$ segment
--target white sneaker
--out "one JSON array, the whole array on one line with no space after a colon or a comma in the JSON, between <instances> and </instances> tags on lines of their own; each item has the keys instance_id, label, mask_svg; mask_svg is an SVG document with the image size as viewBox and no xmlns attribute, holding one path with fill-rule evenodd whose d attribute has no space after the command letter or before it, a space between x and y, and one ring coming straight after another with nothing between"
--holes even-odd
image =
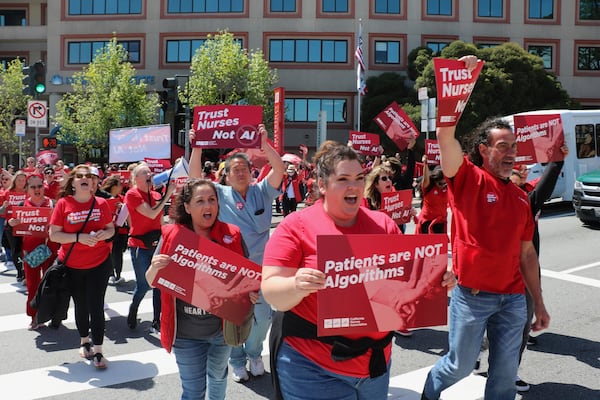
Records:
<instances>
[{"instance_id":1,"label":"white sneaker","mask_svg":"<svg viewBox=\"0 0 600 400\"><path fill-rule=\"evenodd\" d=\"M116 282L115 278L114 276L110 276L108 280L108 284L112 286L114 286Z\"/></svg>"},{"instance_id":2,"label":"white sneaker","mask_svg":"<svg viewBox=\"0 0 600 400\"><path fill-rule=\"evenodd\" d=\"M248 380L249 380L249 376L245 366L241 366L243 367L233 367L232 375L232 379L236 382L244 382Z\"/></svg>"},{"instance_id":3,"label":"white sneaker","mask_svg":"<svg viewBox=\"0 0 600 400\"><path fill-rule=\"evenodd\" d=\"M260 376L264 375L265 372L264 365L262 358L257 358L255 359L250 359L250 373L254 376Z\"/></svg>"},{"instance_id":4,"label":"white sneaker","mask_svg":"<svg viewBox=\"0 0 600 400\"><path fill-rule=\"evenodd\" d=\"M125 279L123 277L119 277L119 278L115 280L114 284L117 285L125 282Z\"/></svg>"},{"instance_id":5,"label":"white sneaker","mask_svg":"<svg viewBox=\"0 0 600 400\"><path fill-rule=\"evenodd\" d=\"M14 261L9 261L5 262L6 271L9 271L16 270L16 268L13 262Z\"/></svg>"}]
</instances>

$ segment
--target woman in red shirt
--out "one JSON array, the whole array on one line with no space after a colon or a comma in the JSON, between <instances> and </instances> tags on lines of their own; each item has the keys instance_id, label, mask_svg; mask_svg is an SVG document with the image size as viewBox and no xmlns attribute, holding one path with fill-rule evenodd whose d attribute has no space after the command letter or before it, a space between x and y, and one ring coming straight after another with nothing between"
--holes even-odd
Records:
<instances>
[{"instance_id":1,"label":"woman in red shirt","mask_svg":"<svg viewBox=\"0 0 600 400\"><path fill-rule=\"evenodd\" d=\"M12 207L20 204L25 201L27 196L26 185L27 174L19 169L13 176L10 187L4 194L4 205L6 212L6 220L12 219ZM5 228L5 234L11 250L11 254L17 273L17 282L22 283L25 279L22 258L22 238L14 236L11 227L7 224Z\"/></svg>"},{"instance_id":2,"label":"woman in red shirt","mask_svg":"<svg viewBox=\"0 0 600 400\"><path fill-rule=\"evenodd\" d=\"M430 172L427 162L426 156L423 156L424 169L423 170L423 178L421 183L422 201L421 213L419 214L418 221L416 228L416 233L445 233L447 225L448 192L447 185L440 166L437 166Z\"/></svg>"},{"instance_id":3,"label":"woman in red shirt","mask_svg":"<svg viewBox=\"0 0 600 400\"><path fill-rule=\"evenodd\" d=\"M93 176L88 165L78 165L69 173L64 186L62 195L56 205L51 217L49 231L51 240L61 244L58 256L60 260L65 261L68 269L68 284L75 307L75 320L80 338L80 357L93 359L93 365L97 368L106 368L106 360L102 353L105 326L104 309L104 297L112 267L110 258L111 242L107 241L115 234L112 214L105 199L93 196L92 191L92 182ZM70 250L68 260L64 259Z\"/></svg>"},{"instance_id":4,"label":"woman in red shirt","mask_svg":"<svg viewBox=\"0 0 600 400\"><path fill-rule=\"evenodd\" d=\"M23 264L26 281L27 292L26 311L27 315L31 317L31 322L28 327L29 330L37 329L45 324L35 324L35 318L37 310L30 306L31 300L35 297L38 286L41 281L43 275L52 264L56 258L59 246L58 244L48 240L47 231L45 236L24 236L22 239L22 248L24 256L40 245L45 244L49 247L52 252L51 256L41 264L34 268L24 261ZM52 200L44 195L44 186L42 176L35 174L28 176L26 186L28 197L21 205L28 207L36 207L53 208ZM20 218L10 218L7 223L12 227L18 226L22 222Z\"/></svg>"},{"instance_id":5,"label":"woman in red shirt","mask_svg":"<svg viewBox=\"0 0 600 400\"><path fill-rule=\"evenodd\" d=\"M228 364L231 347L224 342L222 328L223 322L221 318L161 291L162 308L160 318L162 346L169 352L173 350L179 369L183 392L182 398L204 399L207 388L211 399L224 399L226 392ZM217 220L219 209L217 193L214 183L206 179L191 179L186 183L177 196L172 209L172 217L176 223L162 226L163 237L160 244L161 253L169 253L175 244L173 238L181 230L204 237L246 257L242 236L238 227ZM153 282L158 272L169 264L170 258L169 254L158 254L153 257L149 268L146 273L146 279L149 284ZM258 292L251 292L250 297L252 304L258 300Z\"/></svg>"}]
</instances>

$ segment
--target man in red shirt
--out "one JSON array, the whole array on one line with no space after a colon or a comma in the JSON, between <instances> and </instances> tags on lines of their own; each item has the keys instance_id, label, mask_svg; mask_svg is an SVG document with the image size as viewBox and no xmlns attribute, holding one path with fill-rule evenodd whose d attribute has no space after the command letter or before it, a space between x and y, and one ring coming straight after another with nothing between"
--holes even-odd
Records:
<instances>
[{"instance_id":1,"label":"man in red shirt","mask_svg":"<svg viewBox=\"0 0 600 400\"><path fill-rule=\"evenodd\" d=\"M436 400L442 391L465 377L471 372L479 354L481 342L486 329L490 345L489 369L485 392L485 399L514 399L516 394L515 379L518 368L519 349L526 320L525 284L534 299L536 319L531 328L535 331L547 328L550 320L543 301L538 272L538 259L533 243L533 220L527 195L509 180L517 152L516 138L510 126L502 120L487 120L475 130L469 138L468 156L464 157L462 148L455 136L455 126L438 127L437 134L441 157L441 166L448 183L452 213L452 258L454 272L458 279L458 284L452 293L449 314L449 352L436 363L428 374L421 399ZM476 67L477 59L473 56L467 56L460 59L470 71Z\"/></svg>"}]
</instances>

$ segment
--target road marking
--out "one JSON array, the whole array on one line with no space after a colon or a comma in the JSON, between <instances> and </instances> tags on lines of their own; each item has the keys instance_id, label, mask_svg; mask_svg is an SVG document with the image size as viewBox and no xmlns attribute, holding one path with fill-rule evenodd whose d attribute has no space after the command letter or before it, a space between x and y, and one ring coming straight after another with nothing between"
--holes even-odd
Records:
<instances>
[{"instance_id":1,"label":"road marking","mask_svg":"<svg viewBox=\"0 0 600 400\"><path fill-rule=\"evenodd\" d=\"M11 393L11 399L37 399L94 389L164 375L177 373L178 371L174 356L161 349L109 357L108 366L106 370L99 371L93 367L91 361L81 360L75 362L6 374L0 376L0 386L5 393Z\"/></svg>"},{"instance_id":2,"label":"road marking","mask_svg":"<svg viewBox=\"0 0 600 400\"><path fill-rule=\"evenodd\" d=\"M591 268L594 268L600 266L600 262L595 262L597 263L593 263L584 265L561 271L560 272L567 274L568 274Z\"/></svg>"},{"instance_id":3,"label":"road marking","mask_svg":"<svg viewBox=\"0 0 600 400\"><path fill-rule=\"evenodd\" d=\"M542 269L541 274L542 276L556 279L585 285L600 288L600 280L568 274L563 272L559 272L548 270Z\"/></svg>"}]
</instances>

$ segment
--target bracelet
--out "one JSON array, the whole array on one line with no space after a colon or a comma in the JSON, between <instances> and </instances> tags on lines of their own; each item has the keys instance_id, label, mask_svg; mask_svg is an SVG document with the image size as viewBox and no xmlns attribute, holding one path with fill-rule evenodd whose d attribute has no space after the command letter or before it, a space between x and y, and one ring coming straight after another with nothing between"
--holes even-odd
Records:
<instances>
[{"instance_id":1,"label":"bracelet","mask_svg":"<svg viewBox=\"0 0 600 400\"><path fill-rule=\"evenodd\" d=\"M79 241L79 232L77 232L76 235L76 239L75 243L78 243Z\"/></svg>"}]
</instances>

